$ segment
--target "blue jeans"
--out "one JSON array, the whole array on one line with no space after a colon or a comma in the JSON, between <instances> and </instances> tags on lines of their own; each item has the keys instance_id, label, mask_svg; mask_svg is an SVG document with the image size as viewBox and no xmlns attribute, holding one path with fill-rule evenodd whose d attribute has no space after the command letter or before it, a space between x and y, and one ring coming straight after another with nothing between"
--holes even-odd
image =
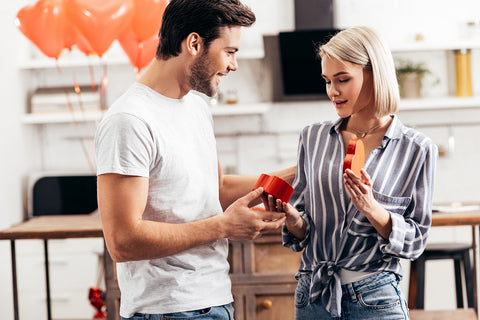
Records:
<instances>
[{"instance_id":1,"label":"blue jeans","mask_svg":"<svg viewBox=\"0 0 480 320\"><path fill-rule=\"evenodd\" d=\"M191 311L165 314L146 314L136 313L133 317L127 318L120 317L123 320L186 320L190 319L201 320L233 320L234 318L233 314L234 310L231 304L226 305Z\"/></svg>"},{"instance_id":2,"label":"blue jeans","mask_svg":"<svg viewBox=\"0 0 480 320\"><path fill-rule=\"evenodd\" d=\"M341 320L363 320L380 319L391 320L396 319L409 320L408 307L399 287L399 281L394 273L382 272L354 283L342 285L341 317L334 318L330 315L322 304L321 299L317 299L312 305L309 301L310 275L302 275L299 280L295 294L295 319L300 320L336 319Z\"/></svg>"}]
</instances>

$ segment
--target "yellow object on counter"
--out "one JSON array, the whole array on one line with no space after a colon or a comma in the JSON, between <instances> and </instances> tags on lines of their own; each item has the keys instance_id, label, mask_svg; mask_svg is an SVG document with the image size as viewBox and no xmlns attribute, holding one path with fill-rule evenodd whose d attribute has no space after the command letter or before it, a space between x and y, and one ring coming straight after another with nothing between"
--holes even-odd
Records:
<instances>
[{"instance_id":1,"label":"yellow object on counter","mask_svg":"<svg viewBox=\"0 0 480 320\"><path fill-rule=\"evenodd\" d=\"M473 94L472 88L471 65L471 49L463 49L455 51L455 59L456 81L456 96L472 96Z\"/></svg>"}]
</instances>

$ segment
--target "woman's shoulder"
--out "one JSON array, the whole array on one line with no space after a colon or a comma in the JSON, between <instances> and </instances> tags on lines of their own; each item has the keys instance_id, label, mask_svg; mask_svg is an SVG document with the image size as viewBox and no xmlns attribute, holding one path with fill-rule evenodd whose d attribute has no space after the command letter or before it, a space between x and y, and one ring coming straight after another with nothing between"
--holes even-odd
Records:
<instances>
[{"instance_id":1,"label":"woman's shoulder","mask_svg":"<svg viewBox=\"0 0 480 320\"><path fill-rule=\"evenodd\" d=\"M432 139L420 130L405 126L402 133L402 136L406 139L419 146L421 146L425 147L434 143Z\"/></svg>"},{"instance_id":2,"label":"woman's shoulder","mask_svg":"<svg viewBox=\"0 0 480 320\"><path fill-rule=\"evenodd\" d=\"M397 139L404 143L412 144L421 147L427 147L434 144L433 140L419 129L413 128L407 125L404 125L400 119L395 114L391 127L387 132L387 136L392 139Z\"/></svg>"},{"instance_id":3,"label":"woman's shoulder","mask_svg":"<svg viewBox=\"0 0 480 320\"><path fill-rule=\"evenodd\" d=\"M316 122L308 125L304 127L302 131L302 135L306 135L306 134L310 135L312 132L327 131L332 130L335 126L337 121L329 120L323 120L325 121Z\"/></svg>"},{"instance_id":4,"label":"woman's shoulder","mask_svg":"<svg viewBox=\"0 0 480 320\"><path fill-rule=\"evenodd\" d=\"M401 132L400 141L401 143L411 145L411 147L416 149L420 152L424 153L428 153L432 151L436 153L438 148L432 139L419 129L415 129L407 126L403 126Z\"/></svg>"}]
</instances>

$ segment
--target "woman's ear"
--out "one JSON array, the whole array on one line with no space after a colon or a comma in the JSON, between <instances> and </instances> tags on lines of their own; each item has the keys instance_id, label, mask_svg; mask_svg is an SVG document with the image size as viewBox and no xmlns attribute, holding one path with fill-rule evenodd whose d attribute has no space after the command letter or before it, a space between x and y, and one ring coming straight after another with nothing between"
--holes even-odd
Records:
<instances>
[{"instance_id":1,"label":"woman's ear","mask_svg":"<svg viewBox=\"0 0 480 320\"><path fill-rule=\"evenodd\" d=\"M185 41L186 41L186 46L187 52L193 56L195 56L201 51L203 44L203 40L198 33L193 32L188 35Z\"/></svg>"}]
</instances>

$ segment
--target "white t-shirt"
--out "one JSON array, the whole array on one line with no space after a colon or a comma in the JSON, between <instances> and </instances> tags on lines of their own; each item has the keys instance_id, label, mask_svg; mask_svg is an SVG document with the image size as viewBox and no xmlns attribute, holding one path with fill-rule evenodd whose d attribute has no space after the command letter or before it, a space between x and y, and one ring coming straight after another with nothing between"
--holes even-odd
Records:
<instances>
[{"instance_id":1,"label":"white t-shirt","mask_svg":"<svg viewBox=\"0 0 480 320\"><path fill-rule=\"evenodd\" d=\"M97 174L114 173L150 178L147 205L142 219L174 223L182 223L203 219L223 213L219 200L217 157L212 117L207 104L197 95L190 93L181 99L170 99L139 83L135 83L108 110L97 129L95 139ZM152 314L167 313L199 309L226 304L232 302L228 257L228 242L224 238L165 258L117 263L117 273L121 296L120 316L130 317L136 312Z\"/></svg>"}]
</instances>

